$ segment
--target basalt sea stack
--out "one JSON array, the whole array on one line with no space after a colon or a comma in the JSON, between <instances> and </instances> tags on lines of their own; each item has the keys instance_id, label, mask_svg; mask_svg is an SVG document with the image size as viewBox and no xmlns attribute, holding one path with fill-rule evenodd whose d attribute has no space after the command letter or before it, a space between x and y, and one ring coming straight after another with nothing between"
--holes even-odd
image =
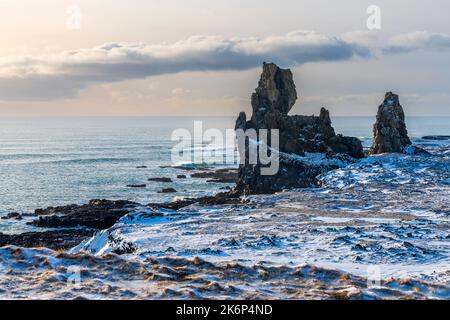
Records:
<instances>
[{"instance_id":1,"label":"basalt sea stack","mask_svg":"<svg viewBox=\"0 0 450 320\"><path fill-rule=\"evenodd\" d=\"M391 92L386 92L384 102L379 106L373 130L374 136L374 142L369 154L373 155L387 153L406 153L410 154L427 153L427 152L417 147L412 146L412 142L408 136L405 120L404 112L399 100L399 96Z\"/></svg>"},{"instance_id":2,"label":"basalt sea stack","mask_svg":"<svg viewBox=\"0 0 450 320\"><path fill-rule=\"evenodd\" d=\"M375 124L373 129L374 133L374 142L370 154L393 153L403 153L406 147L411 144L406 127L404 111L400 104L398 95L388 91L385 96L383 103L379 106Z\"/></svg>"},{"instance_id":3,"label":"basalt sea stack","mask_svg":"<svg viewBox=\"0 0 450 320\"><path fill-rule=\"evenodd\" d=\"M245 162L240 165L236 190L242 194L263 193L272 193L285 189L294 188L309 187L317 185L317 176L329 170L337 168L340 163L351 161L355 158L360 158L364 157L363 149L360 141L356 138L336 135L331 123L329 112L322 107L319 116L304 116L298 115L288 116L289 112L297 100L297 92L290 69L282 69L272 63L263 63L263 71L258 86L252 96L251 101L253 114L248 122L245 112L241 112L237 120L235 129L241 129L245 131L251 129L279 129L279 168L278 173L271 175L261 175L261 163L250 164L247 158ZM247 157L249 145L245 144L245 154Z\"/></svg>"}]
</instances>

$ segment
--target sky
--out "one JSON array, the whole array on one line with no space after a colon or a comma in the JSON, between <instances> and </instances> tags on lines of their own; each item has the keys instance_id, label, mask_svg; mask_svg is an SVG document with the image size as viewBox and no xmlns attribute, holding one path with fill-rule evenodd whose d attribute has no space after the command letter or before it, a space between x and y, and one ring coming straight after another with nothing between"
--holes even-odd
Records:
<instances>
[{"instance_id":1,"label":"sky","mask_svg":"<svg viewBox=\"0 0 450 320\"><path fill-rule=\"evenodd\" d=\"M421 0L347 0L343 1L305 0L258 1L254 0L167 0L163 1L145 0L71 0L0 0L0 117L43 116L193 116L237 115L238 111L250 111L250 95L257 85L263 61L276 63L293 71L299 98L290 114L317 114L320 107L326 107L335 116L374 115L386 91L397 92L407 115L428 116L450 116L450 2L446 0L425 1ZM379 28L368 28L367 21L374 21L373 11L367 11L373 4L379 9Z\"/></svg>"}]
</instances>

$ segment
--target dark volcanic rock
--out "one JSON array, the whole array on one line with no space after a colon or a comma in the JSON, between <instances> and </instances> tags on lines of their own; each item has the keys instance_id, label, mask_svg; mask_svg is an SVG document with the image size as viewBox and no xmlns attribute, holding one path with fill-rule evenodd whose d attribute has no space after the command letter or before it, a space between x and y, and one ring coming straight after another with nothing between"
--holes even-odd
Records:
<instances>
[{"instance_id":1,"label":"dark volcanic rock","mask_svg":"<svg viewBox=\"0 0 450 320\"><path fill-rule=\"evenodd\" d=\"M146 186L146 184L129 184L131 185L127 185L127 187L132 188L145 188Z\"/></svg>"},{"instance_id":2,"label":"dark volcanic rock","mask_svg":"<svg viewBox=\"0 0 450 320\"><path fill-rule=\"evenodd\" d=\"M225 192L219 193L213 196L206 196L198 198L189 198L175 201L166 203L151 203L147 204L148 207L157 208L161 208L174 210L178 210L185 207L189 206L193 204L208 205L238 204L243 204L239 193L232 191L230 192Z\"/></svg>"},{"instance_id":3,"label":"dark volcanic rock","mask_svg":"<svg viewBox=\"0 0 450 320\"><path fill-rule=\"evenodd\" d=\"M210 168L206 166L171 166L163 165L158 167L165 169L169 168L188 171L200 170L205 171L210 170Z\"/></svg>"},{"instance_id":4,"label":"dark volcanic rock","mask_svg":"<svg viewBox=\"0 0 450 320\"><path fill-rule=\"evenodd\" d=\"M208 205L206 206L213 205L234 204L242 204L242 201L240 197L239 193L238 193L232 191L228 192L219 193L213 196L207 196L196 199L195 198L195 203L197 203L201 205Z\"/></svg>"},{"instance_id":5,"label":"dark volcanic rock","mask_svg":"<svg viewBox=\"0 0 450 320\"><path fill-rule=\"evenodd\" d=\"M372 155L387 153L403 153L411 155L430 155L430 153L425 150L415 146L413 146L408 134L406 127L404 111L400 104L398 95L391 92L387 92L384 101L379 107L373 130L374 136L374 142L369 154Z\"/></svg>"},{"instance_id":6,"label":"dark volcanic rock","mask_svg":"<svg viewBox=\"0 0 450 320\"><path fill-rule=\"evenodd\" d=\"M287 115L290 110L297 100L297 94L295 85L293 80L293 76L290 70L284 70L272 63L264 63L263 67L263 71L257 87L251 98L251 102L253 113L251 119L251 121L255 128L272 128L279 115Z\"/></svg>"},{"instance_id":7,"label":"dark volcanic rock","mask_svg":"<svg viewBox=\"0 0 450 320\"><path fill-rule=\"evenodd\" d=\"M178 191L173 188L165 188L160 191L157 192L159 193L175 193Z\"/></svg>"},{"instance_id":8,"label":"dark volcanic rock","mask_svg":"<svg viewBox=\"0 0 450 320\"><path fill-rule=\"evenodd\" d=\"M149 178L148 181L162 182L167 183L168 183L172 182L172 179L167 177L155 177L153 178Z\"/></svg>"},{"instance_id":9,"label":"dark volcanic rock","mask_svg":"<svg viewBox=\"0 0 450 320\"><path fill-rule=\"evenodd\" d=\"M318 164L304 163L298 158L294 160L289 154L303 156L309 153L322 153L330 157L337 156L341 154L351 156L347 159L364 157L362 143L356 138L337 135L332 127L329 113L326 109L322 108L319 116L288 115L297 98L297 94L291 71L287 69L281 69L273 63L264 63L263 70L258 86L252 96L251 100L253 113L249 121L242 111L236 121L235 130L241 129L245 131L252 129L279 129L280 166L277 174L269 176L261 176L261 164L249 164L247 159L249 147L247 142L245 149L246 163L240 165L236 190L242 193L272 193L286 188L307 187L318 184L316 180L317 175L333 168L334 166ZM239 151L243 155L243 150Z\"/></svg>"},{"instance_id":10,"label":"dark volcanic rock","mask_svg":"<svg viewBox=\"0 0 450 320\"><path fill-rule=\"evenodd\" d=\"M439 135L437 136L426 136L422 137L422 139L427 140L442 141L446 140L450 140L450 136L444 135L443 136Z\"/></svg>"},{"instance_id":11,"label":"dark volcanic rock","mask_svg":"<svg viewBox=\"0 0 450 320\"><path fill-rule=\"evenodd\" d=\"M199 172L198 172L191 174L192 179L193 178L203 178L210 179L206 181L208 182L219 183L236 183L237 181L237 169L231 168L222 168L224 169L219 169L215 171Z\"/></svg>"},{"instance_id":12,"label":"dark volcanic rock","mask_svg":"<svg viewBox=\"0 0 450 320\"><path fill-rule=\"evenodd\" d=\"M115 222L134 208L137 204L129 201L121 200L116 201L104 200L91 200L88 204L82 205L73 205L54 207L50 207L46 209L36 209L34 213L40 217L29 224L39 227L53 227L57 228L62 227L71 227L82 226L95 229L106 229L112 226Z\"/></svg>"},{"instance_id":13,"label":"dark volcanic rock","mask_svg":"<svg viewBox=\"0 0 450 320\"><path fill-rule=\"evenodd\" d=\"M177 175L177 178L180 179L185 179L188 177L185 175Z\"/></svg>"},{"instance_id":14,"label":"dark volcanic rock","mask_svg":"<svg viewBox=\"0 0 450 320\"><path fill-rule=\"evenodd\" d=\"M55 230L43 232L29 232L16 235L8 235L0 233L0 247L8 245L12 245L24 247L46 247L54 250L71 248L77 245L81 242L94 234L95 230L89 229L63 229L61 230Z\"/></svg>"},{"instance_id":15,"label":"dark volcanic rock","mask_svg":"<svg viewBox=\"0 0 450 320\"><path fill-rule=\"evenodd\" d=\"M20 213L16 212L10 212L12 213L8 213L5 217L4 215L1 219L5 219L3 220L9 219L22 220L22 215Z\"/></svg>"},{"instance_id":16,"label":"dark volcanic rock","mask_svg":"<svg viewBox=\"0 0 450 320\"><path fill-rule=\"evenodd\" d=\"M291 157L285 154L280 154L280 171L275 175L261 175L261 168L259 165L253 166L242 166L239 172L239 179L236 189L243 194L268 194L287 189L317 187L318 185L317 176L331 170L339 168L339 166L333 165L321 165L309 164Z\"/></svg>"},{"instance_id":17,"label":"dark volcanic rock","mask_svg":"<svg viewBox=\"0 0 450 320\"><path fill-rule=\"evenodd\" d=\"M408 133L406 128L404 111L400 104L398 95L388 92L385 96L383 103L379 107L373 130L374 136L374 142L369 154L396 153L404 153L406 148L412 144L408 136Z\"/></svg>"},{"instance_id":18,"label":"dark volcanic rock","mask_svg":"<svg viewBox=\"0 0 450 320\"><path fill-rule=\"evenodd\" d=\"M160 208L174 210L178 210L182 208L186 207L195 203L195 200L191 199L182 199L184 200L179 200L171 202L163 203L148 203L147 206L153 208Z\"/></svg>"}]
</instances>

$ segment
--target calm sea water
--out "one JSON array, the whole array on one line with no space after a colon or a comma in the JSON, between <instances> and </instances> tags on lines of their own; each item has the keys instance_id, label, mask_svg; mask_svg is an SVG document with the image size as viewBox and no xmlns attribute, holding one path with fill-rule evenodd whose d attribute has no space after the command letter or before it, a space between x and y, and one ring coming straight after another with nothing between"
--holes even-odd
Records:
<instances>
[{"instance_id":1,"label":"calm sea water","mask_svg":"<svg viewBox=\"0 0 450 320\"><path fill-rule=\"evenodd\" d=\"M217 191L222 185L206 184L204 180L192 179L176 179L176 175L184 172L159 166L171 165L171 147L175 144L171 140L171 134L175 129L184 128L192 130L194 120L202 120L205 128L217 128L221 130L234 127L235 117L213 118L148 118L104 118L0 119L0 215L13 211L26 212L42 207L75 203L83 203L93 198L126 199L142 202L165 201L170 200L175 196L195 196ZM373 117L335 117L332 122L337 132L362 138L365 144L369 146L372 129ZM432 134L450 134L450 118L417 118L408 118L408 128L411 136L416 137ZM174 182L170 184L147 182L148 177L174 177ZM162 188L171 186L178 190L177 194L163 195L158 193ZM147 184L146 188L126 188L127 184ZM137 169L136 166L147 166L147 169ZM3 225L0 220L0 233Z\"/></svg>"}]
</instances>

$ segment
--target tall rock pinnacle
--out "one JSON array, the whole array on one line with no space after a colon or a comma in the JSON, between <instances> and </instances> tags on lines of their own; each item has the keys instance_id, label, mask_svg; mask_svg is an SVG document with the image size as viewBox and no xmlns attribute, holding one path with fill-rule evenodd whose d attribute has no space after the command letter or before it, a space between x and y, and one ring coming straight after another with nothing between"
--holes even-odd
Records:
<instances>
[{"instance_id":1,"label":"tall rock pinnacle","mask_svg":"<svg viewBox=\"0 0 450 320\"><path fill-rule=\"evenodd\" d=\"M250 129L258 130L263 129L277 129L279 140L279 171L273 175L261 175L262 163L252 164L247 163L247 156L249 149L248 144L241 146L240 154L246 157L245 161L240 165L236 190L240 193L248 194L255 193L271 193L287 188L311 187L317 184L317 175L338 167L331 165L301 160L307 158L309 154L321 154L328 159L335 157L342 159L357 158L364 157L361 141L356 138L337 135L332 127L329 113L326 109L322 108L319 116L287 115L298 99L292 73L289 69L282 69L272 63L264 63L262 73L256 89L251 98L252 114L249 121L244 111L240 113L235 125L235 129L241 129L245 132Z\"/></svg>"},{"instance_id":2,"label":"tall rock pinnacle","mask_svg":"<svg viewBox=\"0 0 450 320\"><path fill-rule=\"evenodd\" d=\"M404 111L400 104L398 95L391 92L386 93L384 101L379 107L373 130L374 136L374 142L370 152L370 154L392 153L405 153L407 147L412 145L411 141L408 136L408 133L406 128Z\"/></svg>"},{"instance_id":3,"label":"tall rock pinnacle","mask_svg":"<svg viewBox=\"0 0 450 320\"><path fill-rule=\"evenodd\" d=\"M282 69L272 63L263 63L263 70L257 87L251 97L252 111L253 109L252 121L255 126L264 125L262 122L267 114L279 113L286 116L297 100L297 94L291 70L287 69Z\"/></svg>"}]
</instances>

